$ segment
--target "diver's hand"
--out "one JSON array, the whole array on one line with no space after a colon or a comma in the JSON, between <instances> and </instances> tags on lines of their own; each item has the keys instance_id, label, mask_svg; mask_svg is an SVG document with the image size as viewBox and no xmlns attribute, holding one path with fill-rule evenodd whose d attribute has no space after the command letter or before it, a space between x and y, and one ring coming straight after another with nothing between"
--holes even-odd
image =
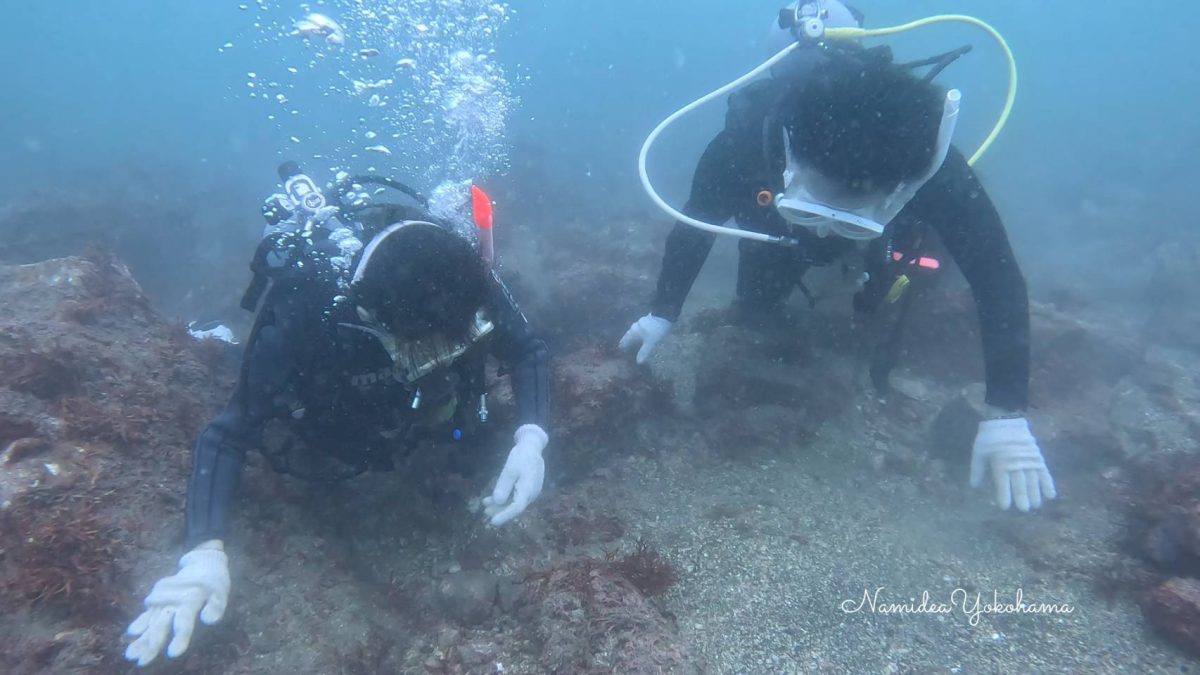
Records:
<instances>
[{"instance_id":1,"label":"diver's hand","mask_svg":"<svg viewBox=\"0 0 1200 675\"><path fill-rule=\"evenodd\" d=\"M548 442L548 434L537 424L525 424L518 428L514 435L515 444L510 452L492 495L481 500L490 524L496 526L506 523L522 513L530 503L538 497L543 486L545 469L542 453Z\"/></svg>"},{"instance_id":2,"label":"diver's hand","mask_svg":"<svg viewBox=\"0 0 1200 675\"><path fill-rule=\"evenodd\" d=\"M618 343L619 349L626 351L639 346L636 356L636 363L640 365L645 362L657 346L668 334L672 325L669 320L648 314L634 322Z\"/></svg>"},{"instance_id":3,"label":"diver's hand","mask_svg":"<svg viewBox=\"0 0 1200 675\"><path fill-rule=\"evenodd\" d=\"M982 483L985 473L990 469L995 489L997 506L1006 510L1013 504L1022 512L1042 506L1043 500L1056 498L1054 482L1026 419L1018 418L985 420L980 423L973 447L970 474L970 485L977 488Z\"/></svg>"},{"instance_id":4,"label":"diver's hand","mask_svg":"<svg viewBox=\"0 0 1200 675\"><path fill-rule=\"evenodd\" d=\"M127 629L127 634L136 638L125 651L125 658L136 662L139 667L148 665L157 658L172 631L174 635L166 649L168 657L178 657L188 649L197 617L208 626L221 619L225 611L231 584L227 558L221 540L212 540L201 544L180 559L178 572L157 582L144 601L146 609Z\"/></svg>"}]
</instances>

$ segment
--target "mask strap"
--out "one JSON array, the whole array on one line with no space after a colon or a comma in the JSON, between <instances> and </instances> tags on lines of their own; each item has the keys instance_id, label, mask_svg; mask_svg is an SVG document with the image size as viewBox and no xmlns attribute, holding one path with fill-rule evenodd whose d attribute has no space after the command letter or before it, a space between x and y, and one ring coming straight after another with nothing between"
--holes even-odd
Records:
<instances>
[{"instance_id":1,"label":"mask strap","mask_svg":"<svg viewBox=\"0 0 1200 675\"><path fill-rule=\"evenodd\" d=\"M352 277L351 284L359 283L365 272L368 264L381 242L389 236L403 228L412 225L420 224L435 227L437 226L426 221L417 221L406 221L389 226L374 237L365 248Z\"/></svg>"}]
</instances>

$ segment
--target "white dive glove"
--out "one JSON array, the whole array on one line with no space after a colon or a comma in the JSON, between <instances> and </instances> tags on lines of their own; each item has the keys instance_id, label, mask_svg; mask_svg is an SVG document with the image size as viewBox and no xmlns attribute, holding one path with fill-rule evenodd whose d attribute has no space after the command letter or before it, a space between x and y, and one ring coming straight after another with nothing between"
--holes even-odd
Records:
<instances>
[{"instance_id":1,"label":"white dive glove","mask_svg":"<svg viewBox=\"0 0 1200 675\"><path fill-rule=\"evenodd\" d=\"M514 434L515 445L510 452L492 494L481 501L492 526L503 525L522 513L530 503L538 497L543 486L545 469L542 453L548 442L548 435L538 424L525 424L518 428Z\"/></svg>"},{"instance_id":2,"label":"white dive glove","mask_svg":"<svg viewBox=\"0 0 1200 675\"><path fill-rule=\"evenodd\" d=\"M1056 498L1055 485L1042 455L1025 417L1001 419L988 419L980 422L973 447L970 474L970 485L977 488L982 483L986 472L990 469L996 493L995 499L998 506L1006 510L1013 504L1022 512L1042 506L1043 500Z\"/></svg>"},{"instance_id":3,"label":"white dive glove","mask_svg":"<svg viewBox=\"0 0 1200 675\"><path fill-rule=\"evenodd\" d=\"M212 540L201 544L180 559L178 573L159 580L144 601L146 609L127 629L127 633L136 638L125 651L125 658L137 662L137 666L146 666L158 657L173 630L174 636L166 650L167 655L172 658L180 656L188 649L198 615L207 626L221 620L226 608L231 584L227 558L221 540Z\"/></svg>"},{"instance_id":4,"label":"white dive glove","mask_svg":"<svg viewBox=\"0 0 1200 675\"><path fill-rule=\"evenodd\" d=\"M666 319L648 314L634 322L618 343L618 347L622 350L628 350L640 346L637 352L636 359L637 364L642 364L646 361L657 346L667 335L671 329L672 323Z\"/></svg>"}]
</instances>

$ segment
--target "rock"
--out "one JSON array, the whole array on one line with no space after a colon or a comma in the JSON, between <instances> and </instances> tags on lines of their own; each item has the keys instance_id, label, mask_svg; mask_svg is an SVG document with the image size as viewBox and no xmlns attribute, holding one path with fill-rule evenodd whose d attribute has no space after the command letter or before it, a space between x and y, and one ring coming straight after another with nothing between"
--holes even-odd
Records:
<instances>
[{"instance_id":1,"label":"rock","mask_svg":"<svg viewBox=\"0 0 1200 675\"><path fill-rule=\"evenodd\" d=\"M620 334L635 320L647 312L644 305L647 289L653 287L653 281L645 269L638 270L610 264L597 264L583 257L560 261L552 284L547 286L547 295L530 308L531 316L536 316L539 328L550 345L560 350L572 350L595 343L598 336L614 335L610 338L614 343Z\"/></svg>"},{"instance_id":2,"label":"rock","mask_svg":"<svg viewBox=\"0 0 1200 675\"><path fill-rule=\"evenodd\" d=\"M823 386L812 386L812 380L795 376L807 365L813 364L814 357L801 342L776 333L768 335L759 330L736 325L726 324L704 329L704 343L699 351L707 362L698 368L694 406L700 415L710 416L762 405L792 406L805 404L810 396L815 397ZM783 351L791 346L791 353Z\"/></svg>"},{"instance_id":3,"label":"rock","mask_svg":"<svg viewBox=\"0 0 1200 675\"><path fill-rule=\"evenodd\" d=\"M1156 523L1147 530L1141 542L1146 557L1160 567L1171 568L1182 564L1189 559L1194 562L1200 559L1200 510L1194 509L1190 511L1179 510L1169 515Z\"/></svg>"},{"instance_id":4,"label":"rock","mask_svg":"<svg viewBox=\"0 0 1200 675\"><path fill-rule=\"evenodd\" d=\"M491 616L497 597L497 579L494 575L480 571L467 571L447 576L437 584L437 601L440 608L448 617L466 627L478 626Z\"/></svg>"},{"instance_id":5,"label":"rock","mask_svg":"<svg viewBox=\"0 0 1200 675\"><path fill-rule=\"evenodd\" d=\"M927 403L934 398L934 392L931 391L927 382L917 378L896 374L891 377L890 381L892 389L903 397L915 402L923 403Z\"/></svg>"},{"instance_id":6,"label":"rock","mask_svg":"<svg viewBox=\"0 0 1200 675\"><path fill-rule=\"evenodd\" d=\"M0 510L7 509L15 503L20 503L24 495L32 492L53 490L66 491L87 472L89 458L84 448L62 443L55 443L37 438L25 438L9 444L0 456Z\"/></svg>"},{"instance_id":7,"label":"rock","mask_svg":"<svg viewBox=\"0 0 1200 675\"><path fill-rule=\"evenodd\" d=\"M455 653L463 665L470 667L476 667L484 665L493 660L498 652L497 646L493 642L475 640L455 647Z\"/></svg>"},{"instance_id":8,"label":"rock","mask_svg":"<svg viewBox=\"0 0 1200 675\"><path fill-rule=\"evenodd\" d=\"M960 387L983 379L982 352L978 329L977 311L969 290L953 285L947 287L930 289L914 301L907 317L901 342L898 366L926 376L934 377L951 386Z\"/></svg>"},{"instance_id":9,"label":"rock","mask_svg":"<svg viewBox=\"0 0 1200 675\"><path fill-rule=\"evenodd\" d=\"M1196 272L1200 267L1200 245L1182 242L1170 242L1161 245L1155 250L1153 258L1153 270L1146 295L1151 312L1145 326L1145 337L1163 345L1195 352L1200 351L1200 292L1195 283Z\"/></svg>"},{"instance_id":10,"label":"rock","mask_svg":"<svg viewBox=\"0 0 1200 675\"><path fill-rule=\"evenodd\" d=\"M1165 636L1200 656L1200 580L1191 578L1172 578L1144 595L1141 602L1142 611L1151 624Z\"/></svg>"},{"instance_id":11,"label":"rock","mask_svg":"<svg viewBox=\"0 0 1200 675\"><path fill-rule=\"evenodd\" d=\"M640 424L657 416L672 414L674 409L670 384L652 374L612 348L588 346L569 353L556 353L552 360L554 389L553 428L547 458L547 472L567 472L569 478L582 478L610 460L616 451L627 451L636 448ZM496 382L490 391L488 401L497 428L515 416L513 397L509 382L505 379ZM547 482L565 477L547 474Z\"/></svg>"},{"instance_id":12,"label":"rock","mask_svg":"<svg viewBox=\"0 0 1200 675\"><path fill-rule=\"evenodd\" d=\"M701 669L674 627L628 580L611 565L585 558L561 562L556 566L527 577L522 601L528 624L542 648L541 664L551 672L698 673Z\"/></svg>"},{"instance_id":13,"label":"rock","mask_svg":"<svg viewBox=\"0 0 1200 675\"><path fill-rule=\"evenodd\" d=\"M597 508L592 501L581 496L555 496L542 504L542 512L547 524L547 538L562 553L574 546L589 544L607 544L621 537L626 530L622 521L606 511L603 507Z\"/></svg>"},{"instance_id":14,"label":"rock","mask_svg":"<svg viewBox=\"0 0 1200 675\"><path fill-rule=\"evenodd\" d=\"M1041 304L1031 306L1032 338L1031 389L1041 401L1063 398L1084 398L1098 405L1103 403L1103 399L1090 397L1091 392L1106 392L1139 366L1141 359L1141 346L1110 324L1090 321L1058 311Z\"/></svg>"},{"instance_id":15,"label":"rock","mask_svg":"<svg viewBox=\"0 0 1200 675\"><path fill-rule=\"evenodd\" d=\"M552 442L557 457L563 457L554 463L560 468L568 468L579 476L587 475L594 467L610 458L615 449L637 447L637 435L641 422L656 415L669 414L672 409L670 387L633 364L631 360L612 350L589 347L555 357L555 436Z\"/></svg>"},{"instance_id":16,"label":"rock","mask_svg":"<svg viewBox=\"0 0 1200 675\"><path fill-rule=\"evenodd\" d=\"M71 258L0 268L0 304L7 312L0 319L0 333L7 337L0 344L0 404L5 412L0 427L6 444L25 436L50 440L85 440L108 443L131 451L153 444L190 446L207 406L227 396L214 388L213 368L231 376L233 369L203 362L199 343L156 313L127 268L115 259L99 256L93 259Z\"/></svg>"},{"instance_id":17,"label":"rock","mask_svg":"<svg viewBox=\"0 0 1200 675\"><path fill-rule=\"evenodd\" d=\"M982 409L985 386L981 384L973 384L965 388L945 405L934 420L930 428L929 448L932 457L941 460L953 471L957 467L964 466L970 461L970 451L977 433L979 424L983 418Z\"/></svg>"},{"instance_id":18,"label":"rock","mask_svg":"<svg viewBox=\"0 0 1200 675\"><path fill-rule=\"evenodd\" d=\"M88 629L71 629L56 633L49 639L41 643L34 653L34 661L42 665L45 672L97 672L102 671L106 661L106 643L99 631Z\"/></svg>"},{"instance_id":19,"label":"rock","mask_svg":"<svg viewBox=\"0 0 1200 675\"><path fill-rule=\"evenodd\" d=\"M506 547L511 545L512 538L502 537L498 528L486 528L475 533L472 539L463 547L458 556L458 563L463 570L478 570L485 569L490 565L503 558L508 552Z\"/></svg>"},{"instance_id":20,"label":"rock","mask_svg":"<svg viewBox=\"0 0 1200 675\"><path fill-rule=\"evenodd\" d=\"M869 460L869 464L875 473L881 473L885 470L887 461L884 453L880 452L875 452L870 455Z\"/></svg>"},{"instance_id":21,"label":"rock","mask_svg":"<svg viewBox=\"0 0 1200 675\"><path fill-rule=\"evenodd\" d=\"M1163 445L1158 433L1161 428L1155 418L1157 412L1146 391L1133 380L1125 380L1114 390L1111 406L1110 425L1125 458L1132 458L1158 451Z\"/></svg>"},{"instance_id":22,"label":"rock","mask_svg":"<svg viewBox=\"0 0 1200 675\"><path fill-rule=\"evenodd\" d=\"M1133 464L1126 502L1132 510L1134 527L1133 538L1137 543L1140 553L1160 569L1176 575L1200 575L1200 457L1189 456L1156 455Z\"/></svg>"},{"instance_id":23,"label":"rock","mask_svg":"<svg viewBox=\"0 0 1200 675\"><path fill-rule=\"evenodd\" d=\"M1106 393L1123 377L1135 371L1140 361L1141 347L1136 336L1125 335L1120 326L1107 322L1089 321L1044 303L1030 302L1031 337L1031 396L1035 401L1081 399L1091 406L1103 407ZM984 373L976 305L969 291L957 288L933 289L913 306L903 339L900 366L955 387L983 381Z\"/></svg>"},{"instance_id":24,"label":"rock","mask_svg":"<svg viewBox=\"0 0 1200 675\"><path fill-rule=\"evenodd\" d=\"M0 416L0 449L6 449L10 444L32 438L36 438L46 441L56 438L57 428L61 421L51 416L46 405L28 394L0 389Z\"/></svg>"},{"instance_id":25,"label":"rock","mask_svg":"<svg viewBox=\"0 0 1200 675\"><path fill-rule=\"evenodd\" d=\"M520 597L521 590L521 586L517 579L510 577L506 577L499 580L497 586L497 604L501 611L505 613L512 613Z\"/></svg>"},{"instance_id":26,"label":"rock","mask_svg":"<svg viewBox=\"0 0 1200 675\"><path fill-rule=\"evenodd\" d=\"M444 627L437 632L436 643L439 649L447 650L453 646L459 641L461 634L459 630L451 627Z\"/></svg>"},{"instance_id":27,"label":"rock","mask_svg":"<svg viewBox=\"0 0 1200 675\"><path fill-rule=\"evenodd\" d=\"M708 443L720 453L732 458L742 456L743 447L793 447L811 437L824 425L837 419L842 412L853 405L856 380L853 361L811 349L805 340L798 337L804 329L798 326L753 329L731 324L718 316L701 317L717 325L700 327L702 343L697 352L694 410L703 420Z\"/></svg>"},{"instance_id":28,"label":"rock","mask_svg":"<svg viewBox=\"0 0 1200 675\"><path fill-rule=\"evenodd\" d=\"M1125 456L1132 458L1156 452L1181 453L1200 453L1200 358L1192 354L1152 348L1147 354L1146 361L1138 371L1122 379L1112 394L1109 418L1111 431Z\"/></svg>"},{"instance_id":29,"label":"rock","mask_svg":"<svg viewBox=\"0 0 1200 675\"><path fill-rule=\"evenodd\" d=\"M184 329L156 312L127 268L110 256L94 255L88 258L65 258L20 265L0 265L0 473L0 538L4 561L0 568L0 634L26 636L25 640L9 641L0 660L0 672L19 672L36 662L44 672L111 670L112 644L107 636L114 626L132 619L128 612L181 553L177 538L192 444L203 421L227 399L235 369L207 365ZM239 607L253 607L256 600L247 596ZM51 226L46 231L61 236L65 230Z\"/></svg>"}]
</instances>

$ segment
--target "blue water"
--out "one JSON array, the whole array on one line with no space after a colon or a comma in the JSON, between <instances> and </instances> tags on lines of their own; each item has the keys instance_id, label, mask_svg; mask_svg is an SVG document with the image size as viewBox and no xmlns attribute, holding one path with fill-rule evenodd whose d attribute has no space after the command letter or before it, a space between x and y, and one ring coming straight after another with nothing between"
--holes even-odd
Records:
<instances>
[{"instance_id":1,"label":"blue water","mask_svg":"<svg viewBox=\"0 0 1200 675\"><path fill-rule=\"evenodd\" d=\"M46 208L41 228L72 217L110 227L134 234L116 242L121 256L158 306L175 318L223 320L244 336L251 316L236 308L247 279L246 264L262 230L260 200L277 189L276 165L296 159L321 181L339 171L388 173L428 192L445 187L452 196L470 180L504 186L497 227L534 236L564 224L641 238L630 259L659 251L670 224L641 191L635 161L644 136L672 111L746 72L769 56L764 39L782 0L509 0L326 0L310 3L275 0L6 0L0 18L0 262L9 263L4 235L23 222L19 206L78 201L78 210ZM1035 300L1082 296L1111 315L1135 312L1158 292L1151 285L1158 246L1199 239L1193 195L1200 180L1200 74L1192 48L1200 21L1200 2L1129 3L1086 0L857 0L873 28L944 12L971 14L990 22L1009 40L1020 68L1020 88L1011 121L976 168L1002 215ZM760 485L820 487L797 503L813 505L813 524L827 520L815 499L851 475L864 530L889 530L897 550L921 548L931 579L1005 578L1017 556L939 559L939 550L1009 547L1013 522L988 515L979 536L957 538L938 528L966 510L952 503L912 535L879 520L854 466L826 472L820 454L797 480ZM976 49L942 73L938 84L963 90L957 144L970 151L986 136L1004 101L1006 67L1000 51L985 34L964 26L938 26L886 40L904 60L972 44ZM1126 355L1121 331L1086 339L1051 321L1066 338L1036 364L1075 363L1061 354L1076 344L1112 360L1113 402L1114 434L1140 415L1176 415L1194 391L1153 363L1144 379L1123 376L1142 362ZM713 103L670 129L655 148L649 167L664 197L682 202L697 158L723 121L724 105ZM1047 448L1086 444L1097 459L1056 472L1065 487L1109 466L1107 430L1076 410L1105 399L1110 383L1040 410ZM802 560L830 578L859 575L868 556L886 561L892 542L875 550L868 536L858 560L807 549ZM856 658L902 643L909 636L831 625L821 631L854 639L836 647ZM325 14L342 25L344 44L289 34L310 11ZM730 296L732 242L722 240L697 288L718 277L724 297ZM53 256L82 250L91 231L63 221L65 236L45 236ZM919 483L909 475L886 493L906 495L898 524L921 514ZM1078 544L1036 535L1015 543L1022 556L1043 548L1059 559ZM1035 577L1082 584L1093 561L1085 545L1080 563ZM685 439L674 420L640 434L658 446ZM959 632L963 652L988 658L1002 634L980 640ZM769 651L813 637L762 634ZM736 489L694 509L716 512L740 496ZM635 316L631 313L597 339L613 344ZM756 619L776 613L746 604L727 614ZM693 330L693 349L708 365L708 338ZM1114 634L1099 610L1079 621L1101 624L1094 635ZM601 317L618 289L597 288ZM535 269L514 288L542 290ZM832 588L821 583L788 580L788 590ZM833 384L828 400L849 400L846 383ZM786 510L764 494L754 512ZM354 624L333 623L334 640L356 630ZM524 240L526 261L549 252ZM590 298L583 297L567 316L584 315ZM733 488L752 475L733 468ZM1089 504L1063 489L1064 504ZM263 637L248 619L237 630ZM1147 435L1170 440L1173 426ZM665 462L662 477L685 473ZM877 429L918 427L885 421ZM910 570L883 566L898 578ZM560 260L550 270L576 269ZM806 546L807 533L790 537Z\"/></svg>"},{"instance_id":2,"label":"blue water","mask_svg":"<svg viewBox=\"0 0 1200 675\"><path fill-rule=\"evenodd\" d=\"M229 204L253 217L258 198L273 188L275 163L294 156L323 170L336 165L359 170L382 163L379 155L336 156L362 133L363 99L325 92L345 80L331 68L305 69L318 48L276 30L305 15L304 5L229 1L93 2L8 3L0 69L0 197L17 197L38 186L95 180L118 167L178 176L182 191L218 187ZM1034 278L1051 262L1044 251L1101 237L1168 238L1194 223L1189 191L1200 175L1192 156L1200 145L1200 76L1189 54L1200 6L1170 2L1134 12L1123 3L947 0L920 3L861 0L870 25L878 27L938 12L963 12L989 20L1008 38L1020 62L1021 86L1013 118L994 150L978 165ZM574 2L514 0L491 45L512 99L500 137L505 157L466 158L480 173L501 172L510 160L535 161L556 184L523 186L573 194L578 208L650 209L637 184L634 157L644 134L673 109L755 66L766 54L762 38L778 7L776 2L585 0ZM998 51L984 35L969 28L939 26L889 41L903 55L923 55L971 42L977 49L943 74L941 82L964 90L964 111L957 142L969 147L983 138L1002 102L1005 71ZM687 186L694 160L721 121L721 105L714 105L671 130L656 149L652 167L666 194L678 200ZM463 180L480 176L430 174L430 168L452 174L452 144L437 139L432 147L407 131L389 165L427 189L441 180ZM286 94L301 114L289 116L277 105L248 97L248 73L277 78L288 63L300 67ZM350 0L337 0L311 7L343 21L349 32L380 31L382 25L350 16ZM416 12L454 14L473 2L393 3ZM369 66L344 60L338 64L371 73ZM362 47L352 39L341 54Z\"/></svg>"}]
</instances>

